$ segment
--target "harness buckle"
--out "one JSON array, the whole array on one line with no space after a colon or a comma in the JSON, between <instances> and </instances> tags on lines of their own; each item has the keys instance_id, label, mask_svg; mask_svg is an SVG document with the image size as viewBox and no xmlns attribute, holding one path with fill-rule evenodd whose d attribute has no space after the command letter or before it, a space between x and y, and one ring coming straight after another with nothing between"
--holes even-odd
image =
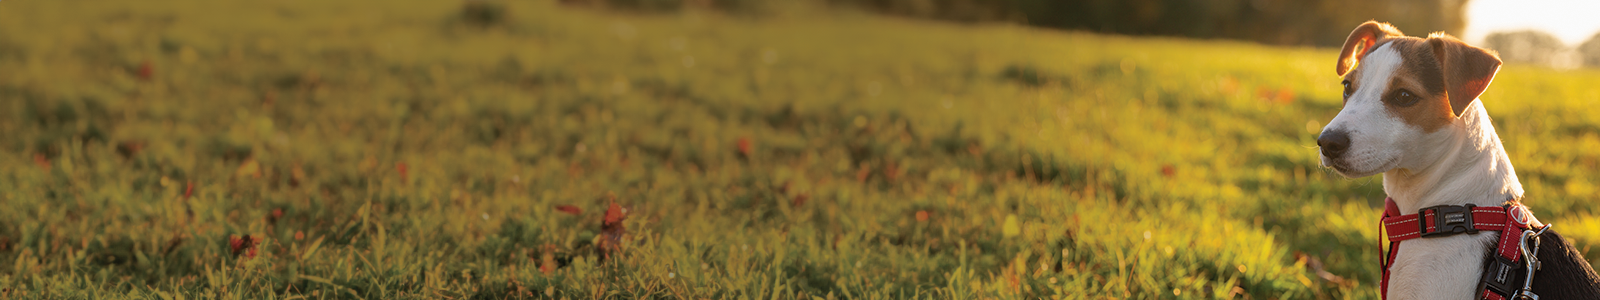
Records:
<instances>
[{"instance_id":1,"label":"harness buckle","mask_svg":"<svg viewBox=\"0 0 1600 300\"><path fill-rule=\"evenodd\" d=\"M1466 204L1465 206L1443 205L1424 208L1419 210L1418 215L1419 232L1421 237L1443 236L1463 233L1474 234L1479 231L1473 226L1474 222L1472 210L1476 207L1472 204ZM1435 230L1430 231L1428 227L1427 216L1432 212Z\"/></svg>"},{"instance_id":2,"label":"harness buckle","mask_svg":"<svg viewBox=\"0 0 1600 300\"><path fill-rule=\"evenodd\" d=\"M1526 278L1524 273L1526 266L1517 262L1513 262L1508 258L1491 254L1485 266L1483 275L1479 282L1479 286L1478 290L1486 290L1502 296L1508 299L1513 299L1520 291Z\"/></svg>"}]
</instances>

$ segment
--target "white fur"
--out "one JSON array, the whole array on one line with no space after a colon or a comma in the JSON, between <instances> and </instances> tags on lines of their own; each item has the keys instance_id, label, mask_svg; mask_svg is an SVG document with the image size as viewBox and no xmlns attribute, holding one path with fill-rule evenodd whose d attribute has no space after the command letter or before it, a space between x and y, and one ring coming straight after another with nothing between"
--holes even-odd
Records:
<instances>
[{"instance_id":1,"label":"white fur","mask_svg":"<svg viewBox=\"0 0 1600 300\"><path fill-rule=\"evenodd\" d=\"M1450 124L1430 133L1406 123L1383 104L1381 96L1387 89L1391 77L1401 64L1402 56L1387 44L1367 54L1360 62L1360 83L1341 111L1323 130L1346 130L1351 143L1343 157L1336 159L1321 156L1322 165L1332 167L1342 175L1353 178L1383 173L1384 190L1394 200L1402 214L1414 214L1420 208L1438 205L1459 205L1498 206L1508 199L1521 197L1523 191L1499 139L1480 102L1475 100ZM1498 233L1481 232L1476 234L1404 240L1397 248L1398 254L1391 269L1388 299L1471 299L1481 275L1484 256L1495 243Z\"/></svg>"}]
</instances>

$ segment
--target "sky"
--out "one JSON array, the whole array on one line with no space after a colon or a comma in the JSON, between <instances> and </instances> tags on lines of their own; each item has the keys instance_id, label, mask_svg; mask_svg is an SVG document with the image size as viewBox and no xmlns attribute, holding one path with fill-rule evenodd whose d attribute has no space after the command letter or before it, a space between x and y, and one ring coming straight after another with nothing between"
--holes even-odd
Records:
<instances>
[{"instance_id":1,"label":"sky","mask_svg":"<svg viewBox=\"0 0 1600 300\"><path fill-rule=\"evenodd\" d=\"M1467 11L1467 25L1462 38L1470 43L1481 44L1485 36L1493 32L1532 29L1548 32L1554 35L1570 46L1575 46L1587 40L1600 31L1600 0L1469 0Z\"/></svg>"}]
</instances>

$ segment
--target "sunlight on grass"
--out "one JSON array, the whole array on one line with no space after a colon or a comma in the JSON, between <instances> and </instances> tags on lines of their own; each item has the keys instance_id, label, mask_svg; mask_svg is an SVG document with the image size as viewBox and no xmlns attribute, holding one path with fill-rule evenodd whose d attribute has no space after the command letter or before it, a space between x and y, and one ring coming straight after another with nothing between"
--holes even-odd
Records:
<instances>
[{"instance_id":1,"label":"sunlight on grass","mask_svg":"<svg viewBox=\"0 0 1600 300\"><path fill-rule=\"evenodd\" d=\"M456 297L517 298L1068 298L1376 298L1378 209L1383 193L1377 178L1343 180L1317 166L1315 131L1340 108L1331 51L1214 41L1120 37L999 25L963 25L905 20L809 8L756 20L695 10L669 15L607 12L534 1L477 9L455 2L175 2L168 6L113 2L92 6L10 0L0 6L0 68L16 71L0 78L0 193L1 297L330 297L375 299ZM1589 200L1597 193L1585 171L1600 163L1600 119L1589 112L1600 92L1594 71L1554 71L1508 66L1483 97L1526 186L1533 210L1586 248L1600 237ZM505 10L490 19L470 9Z\"/></svg>"}]
</instances>

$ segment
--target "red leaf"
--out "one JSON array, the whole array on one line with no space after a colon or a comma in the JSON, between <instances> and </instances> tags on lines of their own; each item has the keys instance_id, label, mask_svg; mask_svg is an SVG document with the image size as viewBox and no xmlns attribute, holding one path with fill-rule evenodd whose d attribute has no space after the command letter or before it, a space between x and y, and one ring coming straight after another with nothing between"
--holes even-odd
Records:
<instances>
[{"instance_id":1,"label":"red leaf","mask_svg":"<svg viewBox=\"0 0 1600 300\"><path fill-rule=\"evenodd\" d=\"M558 205L554 208L559 211L573 215L581 215L582 211L580 208L572 205Z\"/></svg>"},{"instance_id":2,"label":"red leaf","mask_svg":"<svg viewBox=\"0 0 1600 300\"><path fill-rule=\"evenodd\" d=\"M126 141L117 144L116 149L117 153L121 155L125 158L129 158L141 152L144 145L142 142L136 141Z\"/></svg>"},{"instance_id":3,"label":"red leaf","mask_svg":"<svg viewBox=\"0 0 1600 300\"><path fill-rule=\"evenodd\" d=\"M187 185L184 195L184 198L187 199L191 197L194 189L194 183L192 182L188 182Z\"/></svg>"},{"instance_id":4,"label":"red leaf","mask_svg":"<svg viewBox=\"0 0 1600 300\"><path fill-rule=\"evenodd\" d=\"M272 225L276 225L276 221L282 218L284 214L283 210L280 208L274 208L269 214L266 219L267 222Z\"/></svg>"},{"instance_id":5,"label":"red leaf","mask_svg":"<svg viewBox=\"0 0 1600 300\"><path fill-rule=\"evenodd\" d=\"M265 105L270 105L274 103L276 96L276 92L270 90L262 95L262 103Z\"/></svg>"},{"instance_id":6,"label":"red leaf","mask_svg":"<svg viewBox=\"0 0 1600 300\"><path fill-rule=\"evenodd\" d=\"M242 237L230 237L229 245L234 256L238 256L244 254L247 258L256 256L256 251L255 247L258 239L253 238L249 235L245 235Z\"/></svg>"},{"instance_id":7,"label":"red leaf","mask_svg":"<svg viewBox=\"0 0 1600 300\"><path fill-rule=\"evenodd\" d=\"M802 194L795 196L793 200L792 201L792 206L796 206L797 207L803 205L809 198L808 194Z\"/></svg>"},{"instance_id":8,"label":"red leaf","mask_svg":"<svg viewBox=\"0 0 1600 300\"><path fill-rule=\"evenodd\" d=\"M883 171L883 175L890 181L896 181L901 171L896 163L891 163L886 164Z\"/></svg>"},{"instance_id":9,"label":"red leaf","mask_svg":"<svg viewBox=\"0 0 1600 300\"><path fill-rule=\"evenodd\" d=\"M554 271L556 262L555 263L554 256L550 253L546 253L542 255L539 267L540 272L545 275L548 275Z\"/></svg>"},{"instance_id":10,"label":"red leaf","mask_svg":"<svg viewBox=\"0 0 1600 300\"><path fill-rule=\"evenodd\" d=\"M750 156L752 152L752 144L748 137L740 137L737 141L737 146L740 154L746 157Z\"/></svg>"},{"instance_id":11,"label":"red leaf","mask_svg":"<svg viewBox=\"0 0 1600 300\"><path fill-rule=\"evenodd\" d=\"M50 170L51 166L49 159L43 154L35 154L33 158L34 158L34 162L38 167L47 171Z\"/></svg>"},{"instance_id":12,"label":"red leaf","mask_svg":"<svg viewBox=\"0 0 1600 300\"><path fill-rule=\"evenodd\" d=\"M612 201L605 215L602 226L602 237L599 248L603 251L603 258L609 258L612 252L622 251L622 237L626 232L626 228L622 222L626 218L626 214L622 210L621 206Z\"/></svg>"},{"instance_id":13,"label":"red leaf","mask_svg":"<svg viewBox=\"0 0 1600 300\"><path fill-rule=\"evenodd\" d=\"M1174 176L1176 171L1174 166L1172 165L1163 165L1161 169L1162 176L1169 177L1169 178Z\"/></svg>"},{"instance_id":14,"label":"red leaf","mask_svg":"<svg viewBox=\"0 0 1600 300\"><path fill-rule=\"evenodd\" d=\"M615 203L611 203L608 208L604 217L604 225L621 225L620 223L627 217L622 211L622 207Z\"/></svg>"},{"instance_id":15,"label":"red leaf","mask_svg":"<svg viewBox=\"0 0 1600 300\"><path fill-rule=\"evenodd\" d=\"M400 176L402 181L408 181L408 169L406 164L402 162L403 163L397 163L396 168Z\"/></svg>"},{"instance_id":16,"label":"red leaf","mask_svg":"<svg viewBox=\"0 0 1600 300\"><path fill-rule=\"evenodd\" d=\"M920 210L915 213L915 217L917 221L922 222L928 221L930 213L924 210Z\"/></svg>"},{"instance_id":17,"label":"red leaf","mask_svg":"<svg viewBox=\"0 0 1600 300\"><path fill-rule=\"evenodd\" d=\"M538 258L538 268L541 273L545 275L549 275L560 267L554 254L557 250L556 246L547 244L541 247L541 254L537 254Z\"/></svg>"},{"instance_id":18,"label":"red leaf","mask_svg":"<svg viewBox=\"0 0 1600 300\"><path fill-rule=\"evenodd\" d=\"M153 76L153 67L149 61L145 61L139 66L137 74L140 79L145 80L150 80Z\"/></svg>"}]
</instances>

